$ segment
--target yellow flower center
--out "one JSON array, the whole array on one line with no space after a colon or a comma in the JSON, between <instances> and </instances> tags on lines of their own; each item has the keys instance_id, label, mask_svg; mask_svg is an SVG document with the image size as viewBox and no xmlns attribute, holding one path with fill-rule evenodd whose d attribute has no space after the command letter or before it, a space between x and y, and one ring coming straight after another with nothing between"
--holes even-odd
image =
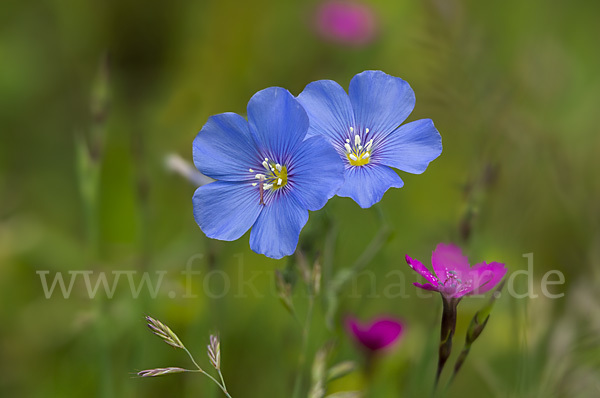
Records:
<instances>
[{"instance_id":1,"label":"yellow flower center","mask_svg":"<svg viewBox=\"0 0 600 398\"><path fill-rule=\"evenodd\" d=\"M373 143L373 139L369 140L363 147L361 138L358 134L354 135L354 139L348 138L345 140L344 147L345 153L350 165L355 166L363 166L369 163L370 161L371 152ZM351 135L354 131L354 130L351 126L350 131ZM365 135L369 133L368 127L365 131Z\"/></svg>"},{"instance_id":2,"label":"yellow flower center","mask_svg":"<svg viewBox=\"0 0 600 398\"><path fill-rule=\"evenodd\" d=\"M271 166L271 176L267 177L268 183L273 185L271 189L275 190L283 188L287 183L288 174L287 172L287 168L284 164L283 166L271 162L269 165Z\"/></svg>"},{"instance_id":3,"label":"yellow flower center","mask_svg":"<svg viewBox=\"0 0 600 398\"><path fill-rule=\"evenodd\" d=\"M254 178L260 181L257 183L252 183L252 186L258 186L260 195L260 203L264 205L264 195L265 191L270 190L275 191L284 187L285 187L288 181L288 175L287 166L271 161L266 157L262 163L264 169L264 173L259 173L255 174ZM254 169L249 169L249 173L255 173Z\"/></svg>"}]
</instances>

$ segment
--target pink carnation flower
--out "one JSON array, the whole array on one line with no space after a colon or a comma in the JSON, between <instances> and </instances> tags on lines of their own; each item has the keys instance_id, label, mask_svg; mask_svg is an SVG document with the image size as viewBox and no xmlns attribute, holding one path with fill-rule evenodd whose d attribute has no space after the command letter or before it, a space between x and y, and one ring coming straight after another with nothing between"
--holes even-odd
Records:
<instances>
[{"instance_id":1,"label":"pink carnation flower","mask_svg":"<svg viewBox=\"0 0 600 398\"><path fill-rule=\"evenodd\" d=\"M376 34L376 29L375 16L372 10L368 6L355 2L334 0L322 3L317 10L316 15L316 28L318 33L325 39L332 41L350 45L363 45L372 41Z\"/></svg>"},{"instance_id":2,"label":"pink carnation flower","mask_svg":"<svg viewBox=\"0 0 600 398\"><path fill-rule=\"evenodd\" d=\"M422 263L406 255L406 261L411 267L429 282L424 284L414 283L417 287L427 290L440 292L445 299L460 298L466 295L475 295L484 293L494 288L501 280L507 272L504 264L496 262L488 263L479 263L470 268L467 257L462 255L461 249L451 244L440 243L433 252L431 262L436 275L433 275Z\"/></svg>"},{"instance_id":3,"label":"pink carnation flower","mask_svg":"<svg viewBox=\"0 0 600 398\"><path fill-rule=\"evenodd\" d=\"M356 318L349 317L346 321L346 325L347 329L353 338L363 347L368 351L373 353L379 351L391 348L400 338L404 331L404 324L399 320L389 317L383 317L377 318L362 325Z\"/></svg>"}]
</instances>

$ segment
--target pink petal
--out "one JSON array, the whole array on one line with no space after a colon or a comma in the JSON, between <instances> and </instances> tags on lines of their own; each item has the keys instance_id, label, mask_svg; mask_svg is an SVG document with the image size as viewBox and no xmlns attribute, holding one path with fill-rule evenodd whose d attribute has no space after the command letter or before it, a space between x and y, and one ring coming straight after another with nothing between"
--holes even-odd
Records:
<instances>
[{"instance_id":1,"label":"pink petal","mask_svg":"<svg viewBox=\"0 0 600 398\"><path fill-rule=\"evenodd\" d=\"M473 290L470 294L474 295L478 294L482 294L494 288L501 280L505 275L507 271L504 263L493 262L487 265L485 262L477 264L470 270L473 278Z\"/></svg>"},{"instance_id":2,"label":"pink petal","mask_svg":"<svg viewBox=\"0 0 600 398\"><path fill-rule=\"evenodd\" d=\"M462 297L466 295L472 295L477 293L474 293L474 288L472 283L465 283L455 288L457 289L456 291L452 293L451 297L458 298ZM487 282L487 278L483 283Z\"/></svg>"},{"instance_id":3,"label":"pink petal","mask_svg":"<svg viewBox=\"0 0 600 398\"><path fill-rule=\"evenodd\" d=\"M438 283L437 279L422 263L415 259L412 259L410 256L406 255L405 258L410 267L418 273L428 281L435 285L439 284Z\"/></svg>"},{"instance_id":4,"label":"pink petal","mask_svg":"<svg viewBox=\"0 0 600 398\"><path fill-rule=\"evenodd\" d=\"M415 286L426 290L435 291L440 291L440 287L429 283L421 284L416 282L412 284Z\"/></svg>"},{"instance_id":5,"label":"pink petal","mask_svg":"<svg viewBox=\"0 0 600 398\"><path fill-rule=\"evenodd\" d=\"M449 279L456 277L460 279L467 276L470 271L470 268L467 257L462 255L461 249L455 245L440 243L432 253L432 264L435 272L440 283L444 283Z\"/></svg>"},{"instance_id":6,"label":"pink petal","mask_svg":"<svg viewBox=\"0 0 600 398\"><path fill-rule=\"evenodd\" d=\"M317 30L324 38L348 44L365 44L369 42L374 38L376 31L376 19L373 11L367 6L362 4L345 1L329 1L324 3L318 8L316 16Z\"/></svg>"},{"instance_id":7,"label":"pink petal","mask_svg":"<svg viewBox=\"0 0 600 398\"><path fill-rule=\"evenodd\" d=\"M361 325L357 319L349 317L346 322L348 329L355 339L365 348L371 351L376 351L388 348L396 342L400 337L404 329L404 324L399 320L389 317L381 317Z\"/></svg>"}]
</instances>

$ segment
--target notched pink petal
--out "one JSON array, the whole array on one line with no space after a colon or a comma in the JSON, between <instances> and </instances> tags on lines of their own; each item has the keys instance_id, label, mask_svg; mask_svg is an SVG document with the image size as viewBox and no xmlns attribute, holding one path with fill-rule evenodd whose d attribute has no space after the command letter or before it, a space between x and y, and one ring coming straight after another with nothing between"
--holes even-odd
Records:
<instances>
[{"instance_id":1,"label":"notched pink petal","mask_svg":"<svg viewBox=\"0 0 600 398\"><path fill-rule=\"evenodd\" d=\"M472 295L476 294L474 285L471 283L466 283L457 287L456 289L457 290L452 293L451 297L458 298L462 297L466 295Z\"/></svg>"},{"instance_id":2,"label":"notched pink petal","mask_svg":"<svg viewBox=\"0 0 600 398\"><path fill-rule=\"evenodd\" d=\"M378 349L383 349L388 347L395 343L400 337L404 329L403 323L398 320L389 318L382 318L373 321L368 331L369 334L372 340L376 342L375 346Z\"/></svg>"},{"instance_id":3,"label":"notched pink petal","mask_svg":"<svg viewBox=\"0 0 600 398\"><path fill-rule=\"evenodd\" d=\"M412 259L410 256L406 255L405 258L410 267L418 273L428 281L432 283L437 285L437 279L422 263L415 259Z\"/></svg>"},{"instance_id":4,"label":"notched pink petal","mask_svg":"<svg viewBox=\"0 0 600 398\"><path fill-rule=\"evenodd\" d=\"M351 317L346 319L346 325L348 330L355 340L365 348L370 351L379 351L391 347L399 339L403 332L404 328L404 324L399 320L389 317L381 317L365 324L360 324L359 321Z\"/></svg>"},{"instance_id":5,"label":"notched pink petal","mask_svg":"<svg viewBox=\"0 0 600 398\"><path fill-rule=\"evenodd\" d=\"M407 255L405 257L408 264L430 283L413 283L418 287L427 290L440 292L445 298L460 298L467 295L482 294L494 288L500 282L507 272L504 264L495 262L489 263L480 263L470 268L467 257L463 255L460 248L451 244L439 243L432 254L432 260L433 268L437 277L430 272L423 264Z\"/></svg>"},{"instance_id":6,"label":"notched pink petal","mask_svg":"<svg viewBox=\"0 0 600 398\"><path fill-rule=\"evenodd\" d=\"M426 290L435 291L439 291L439 286L428 283L422 284L416 282L412 284L415 286Z\"/></svg>"},{"instance_id":7,"label":"notched pink petal","mask_svg":"<svg viewBox=\"0 0 600 398\"><path fill-rule=\"evenodd\" d=\"M438 278L442 283L450 278L455 274L466 275L469 273L470 269L468 258L462 254L461 249L455 245L440 243L432 253L432 266Z\"/></svg>"},{"instance_id":8,"label":"notched pink petal","mask_svg":"<svg viewBox=\"0 0 600 398\"><path fill-rule=\"evenodd\" d=\"M503 263L494 262L487 264L486 262L477 264L472 268L471 272L473 276L473 291L469 294L473 295L485 293L494 288L502 279L505 275L507 271Z\"/></svg>"}]
</instances>

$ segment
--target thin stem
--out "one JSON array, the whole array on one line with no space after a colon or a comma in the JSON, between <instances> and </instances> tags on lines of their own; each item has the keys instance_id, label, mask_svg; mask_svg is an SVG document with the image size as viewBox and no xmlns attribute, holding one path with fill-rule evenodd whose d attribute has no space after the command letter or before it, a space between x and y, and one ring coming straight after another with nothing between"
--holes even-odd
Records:
<instances>
[{"instance_id":1,"label":"thin stem","mask_svg":"<svg viewBox=\"0 0 600 398\"><path fill-rule=\"evenodd\" d=\"M471 344L467 342L464 347L460 354L459 358L457 360L455 365L454 370L449 381L447 385L448 386L452 383L467 357L469 353L471 348Z\"/></svg>"},{"instance_id":2,"label":"thin stem","mask_svg":"<svg viewBox=\"0 0 600 398\"><path fill-rule=\"evenodd\" d=\"M383 224L378 231L375 237L370 241L368 245L358 258L355 261L351 267L351 269L354 275L359 273L361 271L368 265L371 260L381 249L390 237L392 232L391 228L384 224Z\"/></svg>"},{"instance_id":3,"label":"thin stem","mask_svg":"<svg viewBox=\"0 0 600 398\"><path fill-rule=\"evenodd\" d=\"M457 306L460 299L448 298L442 297L443 303L443 311L441 323L440 343L439 350L438 368L437 370L434 389L437 389L438 383L445 364L450 356L452 347L452 339L455 332L457 312Z\"/></svg>"},{"instance_id":4,"label":"thin stem","mask_svg":"<svg viewBox=\"0 0 600 398\"><path fill-rule=\"evenodd\" d=\"M219 387L228 398L232 398L230 394L228 392L224 384L224 381L223 384L222 384L212 376L203 370L196 362L192 355L187 348L183 347L184 350L188 355L193 363L198 369L198 371L206 376L219 386ZM219 372L220 377L221 375L221 380L223 380L223 378L220 371Z\"/></svg>"},{"instance_id":5,"label":"thin stem","mask_svg":"<svg viewBox=\"0 0 600 398\"><path fill-rule=\"evenodd\" d=\"M306 362L307 351L308 347L308 340L312 318L312 315L314 303L314 296L311 288L308 287L309 291L308 304L306 319L303 327L302 336L302 348L301 353L299 359L298 370L295 381L294 386L292 398L299 398L303 379L303 374L304 366Z\"/></svg>"},{"instance_id":6,"label":"thin stem","mask_svg":"<svg viewBox=\"0 0 600 398\"><path fill-rule=\"evenodd\" d=\"M222 389L226 396L231 398L230 396L224 388L219 382L218 380L217 380L212 376L203 370L201 369L197 369L199 370L190 370L190 371L202 373L203 374L209 378Z\"/></svg>"},{"instance_id":7,"label":"thin stem","mask_svg":"<svg viewBox=\"0 0 600 398\"><path fill-rule=\"evenodd\" d=\"M201 372L205 372L202 369L196 362L192 355L187 348L183 347L184 351L186 352L193 363Z\"/></svg>"},{"instance_id":8,"label":"thin stem","mask_svg":"<svg viewBox=\"0 0 600 398\"><path fill-rule=\"evenodd\" d=\"M222 373L220 369L218 369L218 373L220 377L221 382L224 390L228 396L229 395L226 391L227 391L227 389Z\"/></svg>"}]
</instances>

